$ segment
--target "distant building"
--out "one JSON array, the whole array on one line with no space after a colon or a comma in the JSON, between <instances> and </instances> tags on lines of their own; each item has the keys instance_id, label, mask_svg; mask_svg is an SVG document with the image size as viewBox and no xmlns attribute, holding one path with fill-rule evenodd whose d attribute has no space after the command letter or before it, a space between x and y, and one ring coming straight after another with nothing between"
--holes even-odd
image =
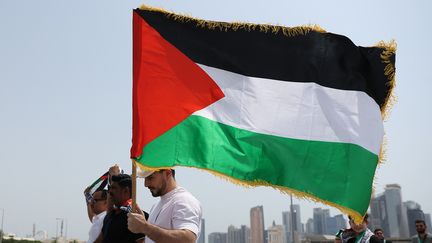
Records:
<instances>
[{"instance_id":1,"label":"distant building","mask_svg":"<svg viewBox=\"0 0 432 243\"><path fill-rule=\"evenodd\" d=\"M287 239L287 243L290 243L292 241L291 234L291 224L292 220L291 213L289 211L285 211L283 212L282 213L282 223L284 227L285 233L285 238Z\"/></svg>"},{"instance_id":2,"label":"distant building","mask_svg":"<svg viewBox=\"0 0 432 243\"><path fill-rule=\"evenodd\" d=\"M211 243L227 243L227 233L215 232L211 233L210 233L208 237L208 242Z\"/></svg>"},{"instance_id":3,"label":"distant building","mask_svg":"<svg viewBox=\"0 0 432 243\"><path fill-rule=\"evenodd\" d=\"M303 226L301 222L301 218L300 205L296 204L293 204L289 211L282 212L282 222L284 226L287 242L292 242L292 232L290 231L294 230L294 234L304 233L303 232ZM291 216L291 212L292 210L293 214ZM293 219L294 223L292 224Z\"/></svg>"},{"instance_id":4,"label":"distant building","mask_svg":"<svg viewBox=\"0 0 432 243\"><path fill-rule=\"evenodd\" d=\"M286 240L285 227L282 225L276 225L274 221L272 226L268 228L267 233L268 231L268 243L284 243L288 242Z\"/></svg>"},{"instance_id":5,"label":"distant building","mask_svg":"<svg viewBox=\"0 0 432 243\"><path fill-rule=\"evenodd\" d=\"M309 218L306 223L305 232L308 234L314 234L315 230L314 232L314 223L312 218Z\"/></svg>"},{"instance_id":6,"label":"distant building","mask_svg":"<svg viewBox=\"0 0 432 243\"><path fill-rule=\"evenodd\" d=\"M251 241L250 228L244 225L242 225L241 228L242 233L244 236L245 241L243 242L247 243L250 243Z\"/></svg>"},{"instance_id":7,"label":"distant building","mask_svg":"<svg viewBox=\"0 0 432 243\"><path fill-rule=\"evenodd\" d=\"M421 211L421 206L417 203L413 201L408 201L403 203L406 208L408 223L408 227L410 236L417 234L417 232L415 226L415 221L419 219L421 220L425 220L425 216L422 210Z\"/></svg>"},{"instance_id":8,"label":"distant building","mask_svg":"<svg viewBox=\"0 0 432 243\"><path fill-rule=\"evenodd\" d=\"M250 215L251 229L250 228L251 235L251 243L265 243L264 226L264 219L263 206L258 206L251 208Z\"/></svg>"},{"instance_id":9,"label":"distant building","mask_svg":"<svg viewBox=\"0 0 432 243\"><path fill-rule=\"evenodd\" d=\"M241 226L241 228L236 228L236 227L231 225L231 226L228 227L227 239L227 243L250 243L250 232L249 228L244 225Z\"/></svg>"},{"instance_id":10,"label":"distant building","mask_svg":"<svg viewBox=\"0 0 432 243\"><path fill-rule=\"evenodd\" d=\"M371 218L370 222L372 228L382 228L388 237L409 237L408 224L407 213L405 205L402 204L401 187L397 184L390 184L386 185L384 193L380 194L377 196L371 199Z\"/></svg>"},{"instance_id":11,"label":"distant building","mask_svg":"<svg viewBox=\"0 0 432 243\"><path fill-rule=\"evenodd\" d=\"M326 220L325 234L330 235L335 235L340 229L345 228L346 228L346 221L343 216L344 215L340 214L332 217L327 217Z\"/></svg>"},{"instance_id":12,"label":"distant building","mask_svg":"<svg viewBox=\"0 0 432 243\"><path fill-rule=\"evenodd\" d=\"M199 237L197 243L205 243L205 220L206 219L202 218L201 225L201 229Z\"/></svg>"},{"instance_id":13,"label":"distant building","mask_svg":"<svg viewBox=\"0 0 432 243\"><path fill-rule=\"evenodd\" d=\"M323 235L327 233L327 219L329 216L329 209L315 208L313 210L313 217L314 233L317 234Z\"/></svg>"},{"instance_id":14,"label":"distant building","mask_svg":"<svg viewBox=\"0 0 432 243\"><path fill-rule=\"evenodd\" d=\"M432 226L431 215L429 214L424 214L425 218L425 222L429 230L430 232L432 228Z\"/></svg>"}]
</instances>

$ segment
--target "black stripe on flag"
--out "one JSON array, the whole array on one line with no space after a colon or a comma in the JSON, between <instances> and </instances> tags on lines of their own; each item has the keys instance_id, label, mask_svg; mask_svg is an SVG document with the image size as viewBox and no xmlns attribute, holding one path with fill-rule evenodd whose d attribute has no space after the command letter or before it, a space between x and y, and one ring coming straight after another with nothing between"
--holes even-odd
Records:
<instances>
[{"instance_id":1,"label":"black stripe on flag","mask_svg":"<svg viewBox=\"0 0 432 243\"><path fill-rule=\"evenodd\" d=\"M236 30L219 28L210 29L198 24L198 20L190 19L186 21L177 20L163 12L135 9L137 13L164 38L196 63L218 68L248 76L296 82L313 82L326 87L347 90L364 91L382 107L389 91L388 80L384 73L385 64L381 59L382 48L374 47L358 47L347 37L330 33L323 33L312 31L304 35L287 36L282 33L263 32L258 29L252 30L241 28Z\"/></svg>"}]
</instances>

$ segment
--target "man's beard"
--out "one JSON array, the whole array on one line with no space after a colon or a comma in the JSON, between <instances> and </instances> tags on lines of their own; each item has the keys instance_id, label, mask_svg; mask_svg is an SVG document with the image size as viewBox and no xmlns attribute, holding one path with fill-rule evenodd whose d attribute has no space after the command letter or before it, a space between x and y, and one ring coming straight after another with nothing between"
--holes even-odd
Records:
<instances>
[{"instance_id":1,"label":"man's beard","mask_svg":"<svg viewBox=\"0 0 432 243\"><path fill-rule=\"evenodd\" d=\"M158 197L163 195L163 194L166 190L166 183L167 182L163 181L161 187L158 189L150 190L151 193L153 197Z\"/></svg>"},{"instance_id":2,"label":"man's beard","mask_svg":"<svg viewBox=\"0 0 432 243\"><path fill-rule=\"evenodd\" d=\"M424 234L425 233L425 229L421 229L423 230L417 230L417 233L420 234Z\"/></svg>"}]
</instances>

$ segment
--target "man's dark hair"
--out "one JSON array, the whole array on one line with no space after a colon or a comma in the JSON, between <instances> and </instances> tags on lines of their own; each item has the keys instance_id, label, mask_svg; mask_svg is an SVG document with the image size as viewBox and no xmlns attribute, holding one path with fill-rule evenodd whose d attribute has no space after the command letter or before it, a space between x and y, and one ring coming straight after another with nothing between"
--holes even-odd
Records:
<instances>
[{"instance_id":1,"label":"man's dark hair","mask_svg":"<svg viewBox=\"0 0 432 243\"><path fill-rule=\"evenodd\" d=\"M131 176L127 174L121 174L112 176L112 181L117 183L121 188L125 188L125 187L129 188L129 191L132 192L132 183Z\"/></svg>"},{"instance_id":2,"label":"man's dark hair","mask_svg":"<svg viewBox=\"0 0 432 243\"><path fill-rule=\"evenodd\" d=\"M374 231L374 235L375 234L379 231L383 232L384 231L380 228L376 228Z\"/></svg>"},{"instance_id":3,"label":"man's dark hair","mask_svg":"<svg viewBox=\"0 0 432 243\"><path fill-rule=\"evenodd\" d=\"M416 219L418 220L415 220L415 224L420 223L424 223L422 224L426 225L425 221L420 219Z\"/></svg>"}]
</instances>

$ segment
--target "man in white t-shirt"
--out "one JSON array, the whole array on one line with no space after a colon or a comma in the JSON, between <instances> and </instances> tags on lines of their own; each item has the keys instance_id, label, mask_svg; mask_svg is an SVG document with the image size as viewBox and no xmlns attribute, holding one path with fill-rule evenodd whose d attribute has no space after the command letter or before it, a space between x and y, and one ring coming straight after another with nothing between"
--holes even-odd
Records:
<instances>
[{"instance_id":1,"label":"man in white t-shirt","mask_svg":"<svg viewBox=\"0 0 432 243\"><path fill-rule=\"evenodd\" d=\"M87 207L88 209L88 214L89 218L92 223L92 225L89 231L89 238L87 242L88 243L93 243L97 238L101 232L102 227L108 204L107 201L107 190L100 190L93 193L92 198L89 203Z\"/></svg>"},{"instance_id":2,"label":"man in white t-shirt","mask_svg":"<svg viewBox=\"0 0 432 243\"><path fill-rule=\"evenodd\" d=\"M145 185L150 191L153 197L160 197L160 201L152 207L148 221L144 217L138 207L136 213L130 213L128 216L128 227L131 232L146 234L145 243L151 243L156 242L161 243L165 242L188 243L192 243L196 242L199 236L202 216L202 211L200 203L193 195L181 187L177 186L175 179L175 171L170 169L166 169L154 172L144 172L142 177L145 177Z\"/></svg>"}]
</instances>

